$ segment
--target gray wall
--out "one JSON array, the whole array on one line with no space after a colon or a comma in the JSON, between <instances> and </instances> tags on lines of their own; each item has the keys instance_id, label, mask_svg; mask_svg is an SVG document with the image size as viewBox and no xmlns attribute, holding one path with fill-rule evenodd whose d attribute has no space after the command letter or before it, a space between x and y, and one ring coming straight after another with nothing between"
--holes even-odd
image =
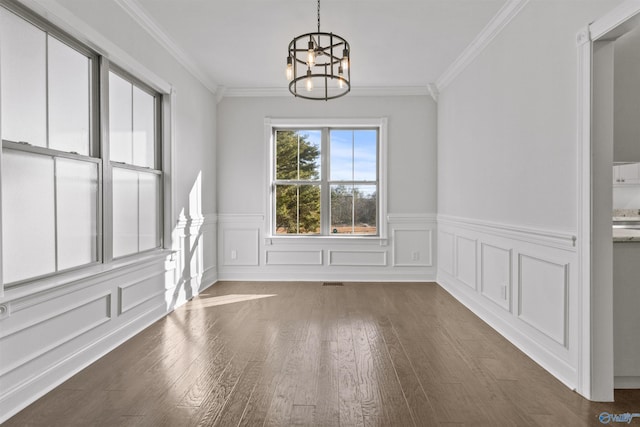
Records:
<instances>
[{"instance_id":1,"label":"gray wall","mask_svg":"<svg viewBox=\"0 0 640 427\"><path fill-rule=\"evenodd\" d=\"M264 136L264 121L265 117L278 118L351 118L388 117L388 213L436 213L436 119L435 104L429 96L363 97L348 96L329 102L308 101L291 97L236 98L226 98L218 105L218 144L219 214L263 212L268 184L265 180L267 163Z\"/></svg>"}]
</instances>

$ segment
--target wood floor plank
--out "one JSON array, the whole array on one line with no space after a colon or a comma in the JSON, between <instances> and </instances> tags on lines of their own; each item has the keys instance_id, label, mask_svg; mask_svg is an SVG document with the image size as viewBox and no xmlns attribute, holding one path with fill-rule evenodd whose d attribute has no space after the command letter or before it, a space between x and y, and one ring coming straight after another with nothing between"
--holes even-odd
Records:
<instances>
[{"instance_id":1,"label":"wood floor plank","mask_svg":"<svg viewBox=\"0 0 640 427\"><path fill-rule=\"evenodd\" d=\"M312 319L309 325L302 358L299 368L299 375L296 383L293 404L300 406L315 406L317 401L318 374L319 364L320 348L321 342L320 342L319 319L312 310Z\"/></svg>"},{"instance_id":2,"label":"wood floor plank","mask_svg":"<svg viewBox=\"0 0 640 427\"><path fill-rule=\"evenodd\" d=\"M220 282L77 374L4 423L2 427L27 426L169 426L174 427L203 425L236 426L290 425L347 426L477 425L496 426L572 426L599 425L599 413L640 412L640 390L615 390L616 403L589 402L567 388L434 283L345 283L343 287L323 286L318 282Z\"/></svg>"},{"instance_id":3,"label":"wood floor plank","mask_svg":"<svg viewBox=\"0 0 640 427\"><path fill-rule=\"evenodd\" d=\"M249 350L244 349L237 352L233 355L215 387L208 393L200 406L204 411L198 424L200 426L211 426L221 415L223 409L228 403L228 398L232 393L244 372L246 371L249 364L250 354Z\"/></svg>"},{"instance_id":4,"label":"wood floor plank","mask_svg":"<svg viewBox=\"0 0 640 427\"><path fill-rule=\"evenodd\" d=\"M316 408L315 405L294 405L292 409L291 416L288 426L313 426L317 425L315 418L315 412Z\"/></svg>"},{"instance_id":5,"label":"wood floor plank","mask_svg":"<svg viewBox=\"0 0 640 427\"><path fill-rule=\"evenodd\" d=\"M263 425L267 417L268 411L285 362L290 352L293 341L283 339L279 334L278 328L275 329L278 333L271 350L265 360L263 366L263 370L260 377L256 382L255 386L247 403L242 417L238 426L250 426Z\"/></svg>"},{"instance_id":6,"label":"wood floor plank","mask_svg":"<svg viewBox=\"0 0 640 427\"><path fill-rule=\"evenodd\" d=\"M382 401L379 389L379 380L374 365L372 352L364 326L362 319L356 318L351 321L351 330L354 347L354 352L356 369L358 384L359 399L361 403L363 416L367 419L372 420L379 420L384 423L390 423L382 409Z\"/></svg>"},{"instance_id":7,"label":"wood floor plank","mask_svg":"<svg viewBox=\"0 0 640 427\"><path fill-rule=\"evenodd\" d=\"M427 396L411 362L397 336L388 318L385 317L378 320L378 327L389 352L390 358L396 372L400 385L405 397L413 419L419 425L437 425L437 418L433 407Z\"/></svg>"},{"instance_id":8,"label":"wood floor plank","mask_svg":"<svg viewBox=\"0 0 640 427\"><path fill-rule=\"evenodd\" d=\"M291 350L284 367L279 376L277 385L276 385L264 424L266 426L279 426L284 425L289 421L295 398L296 384L295 378L299 375L305 349L305 342L296 340L292 344Z\"/></svg>"},{"instance_id":9,"label":"wood floor plank","mask_svg":"<svg viewBox=\"0 0 640 427\"><path fill-rule=\"evenodd\" d=\"M388 349L377 325L377 320L364 322L366 332L372 352L374 366L376 370L376 374L379 380L378 384L382 401L383 409L391 425L411 426L416 425L409 408L408 403L400 385L398 377L389 355Z\"/></svg>"},{"instance_id":10,"label":"wood floor plank","mask_svg":"<svg viewBox=\"0 0 640 427\"><path fill-rule=\"evenodd\" d=\"M338 329L338 339L337 343L338 357L338 387L339 413L340 425L356 426L360 426L364 425L362 403L359 399L361 395L358 384L358 375L351 326L348 318L343 318L339 324Z\"/></svg>"},{"instance_id":11,"label":"wood floor plank","mask_svg":"<svg viewBox=\"0 0 640 427\"><path fill-rule=\"evenodd\" d=\"M340 423L338 391L338 385L339 381L338 374L338 369L339 365L338 356L337 341L322 341L320 347L319 362L316 412L315 412L317 424L324 426L338 426Z\"/></svg>"},{"instance_id":12,"label":"wood floor plank","mask_svg":"<svg viewBox=\"0 0 640 427\"><path fill-rule=\"evenodd\" d=\"M245 409L257 382L263 368L264 362L254 361L250 361L247 365L231 393L229 395L222 410L215 421L214 425L221 426L238 426L244 414Z\"/></svg>"}]
</instances>

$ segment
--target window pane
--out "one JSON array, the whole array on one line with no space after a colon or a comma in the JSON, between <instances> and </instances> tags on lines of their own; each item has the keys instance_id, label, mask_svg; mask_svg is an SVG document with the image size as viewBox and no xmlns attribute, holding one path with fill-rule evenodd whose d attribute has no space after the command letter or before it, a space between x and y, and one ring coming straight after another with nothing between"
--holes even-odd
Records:
<instances>
[{"instance_id":1,"label":"window pane","mask_svg":"<svg viewBox=\"0 0 640 427\"><path fill-rule=\"evenodd\" d=\"M377 181L377 130L356 130L354 133L354 181Z\"/></svg>"},{"instance_id":2,"label":"window pane","mask_svg":"<svg viewBox=\"0 0 640 427\"><path fill-rule=\"evenodd\" d=\"M315 185L301 185L298 190L299 198L299 234L320 234L320 187Z\"/></svg>"},{"instance_id":3,"label":"window pane","mask_svg":"<svg viewBox=\"0 0 640 427\"><path fill-rule=\"evenodd\" d=\"M316 180L320 179L321 161L320 149L321 145L321 131L298 131L299 139L298 138L299 146L299 179L304 180Z\"/></svg>"},{"instance_id":4,"label":"window pane","mask_svg":"<svg viewBox=\"0 0 640 427\"><path fill-rule=\"evenodd\" d=\"M112 72L109 72L109 124L110 160L115 161L122 162L131 164L133 160L132 139L132 85L128 82Z\"/></svg>"},{"instance_id":5,"label":"window pane","mask_svg":"<svg viewBox=\"0 0 640 427\"><path fill-rule=\"evenodd\" d=\"M115 167L113 167L113 256L118 257L131 254L138 252L138 209L139 205L138 196L138 172Z\"/></svg>"},{"instance_id":6,"label":"window pane","mask_svg":"<svg viewBox=\"0 0 640 427\"><path fill-rule=\"evenodd\" d=\"M5 283L21 280L54 272L56 268L55 260L54 164L52 158L13 150L3 149L2 174L2 226L3 233L2 240L3 248L3 279Z\"/></svg>"},{"instance_id":7,"label":"window pane","mask_svg":"<svg viewBox=\"0 0 640 427\"><path fill-rule=\"evenodd\" d=\"M377 234L377 193L375 185L359 185L354 187L354 228L353 232L356 234Z\"/></svg>"},{"instance_id":8,"label":"window pane","mask_svg":"<svg viewBox=\"0 0 640 427\"><path fill-rule=\"evenodd\" d=\"M333 234L351 234L353 231L353 186L349 185L331 185L331 219L330 232Z\"/></svg>"},{"instance_id":9,"label":"window pane","mask_svg":"<svg viewBox=\"0 0 640 427\"><path fill-rule=\"evenodd\" d=\"M1 91L0 108L2 116L2 139L27 142L33 145L46 146L46 34L32 25L0 6L0 59Z\"/></svg>"},{"instance_id":10,"label":"window pane","mask_svg":"<svg viewBox=\"0 0 640 427\"><path fill-rule=\"evenodd\" d=\"M298 230L298 187L295 185L276 185L276 219L275 230L276 234L297 234Z\"/></svg>"},{"instance_id":11,"label":"window pane","mask_svg":"<svg viewBox=\"0 0 640 427\"><path fill-rule=\"evenodd\" d=\"M58 269L61 270L86 264L97 261L97 196L98 192L97 173L97 164L58 158L56 162L57 225L58 233Z\"/></svg>"},{"instance_id":12,"label":"window pane","mask_svg":"<svg viewBox=\"0 0 640 427\"><path fill-rule=\"evenodd\" d=\"M154 97L134 86L133 89L133 164L146 167L155 168L155 113Z\"/></svg>"},{"instance_id":13,"label":"window pane","mask_svg":"<svg viewBox=\"0 0 640 427\"><path fill-rule=\"evenodd\" d=\"M331 130L330 135L330 180L353 180L353 130Z\"/></svg>"},{"instance_id":14,"label":"window pane","mask_svg":"<svg viewBox=\"0 0 640 427\"><path fill-rule=\"evenodd\" d=\"M159 246L158 230L159 220L159 194L160 178L157 174L139 172L139 179L139 250L141 251L155 248Z\"/></svg>"},{"instance_id":15,"label":"window pane","mask_svg":"<svg viewBox=\"0 0 640 427\"><path fill-rule=\"evenodd\" d=\"M49 121L49 147L54 149L88 155L89 151L89 59L82 54L52 37L48 37Z\"/></svg>"},{"instance_id":16,"label":"window pane","mask_svg":"<svg viewBox=\"0 0 640 427\"><path fill-rule=\"evenodd\" d=\"M276 234L320 234L320 187L316 185L276 185Z\"/></svg>"},{"instance_id":17,"label":"window pane","mask_svg":"<svg viewBox=\"0 0 640 427\"><path fill-rule=\"evenodd\" d=\"M321 131L317 130L309 131L276 131L276 179L281 180L320 180L321 162L320 152L321 142Z\"/></svg>"}]
</instances>

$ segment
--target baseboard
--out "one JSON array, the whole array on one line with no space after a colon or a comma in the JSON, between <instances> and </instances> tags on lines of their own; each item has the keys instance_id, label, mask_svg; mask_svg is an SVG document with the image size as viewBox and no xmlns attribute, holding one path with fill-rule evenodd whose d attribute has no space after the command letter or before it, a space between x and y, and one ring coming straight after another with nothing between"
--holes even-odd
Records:
<instances>
[{"instance_id":1,"label":"baseboard","mask_svg":"<svg viewBox=\"0 0 640 427\"><path fill-rule=\"evenodd\" d=\"M614 376L614 389L640 389L640 376Z\"/></svg>"},{"instance_id":2,"label":"baseboard","mask_svg":"<svg viewBox=\"0 0 640 427\"><path fill-rule=\"evenodd\" d=\"M397 271L383 271L375 272L376 268L370 268L368 273L356 272L303 272L305 271L294 272L290 271L285 273L281 272L255 271L230 271L221 269L217 278L218 281L267 281L271 282L278 281L342 281L365 282L430 282L435 281L436 277L434 273L403 273L401 274Z\"/></svg>"}]
</instances>

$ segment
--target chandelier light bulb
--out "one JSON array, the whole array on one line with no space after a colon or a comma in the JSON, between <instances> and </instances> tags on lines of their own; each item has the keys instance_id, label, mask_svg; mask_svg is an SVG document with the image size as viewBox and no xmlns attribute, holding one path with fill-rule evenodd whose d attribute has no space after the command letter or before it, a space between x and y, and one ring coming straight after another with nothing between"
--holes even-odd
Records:
<instances>
[{"instance_id":1,"label":"chandelier light bulb","mask_svg":"<svg viewBox=\"0 0 640 427\"><path fill-rule=\"evenodd\" d=\"M312 91L314 87L311 75L311 71L309 68L307 71L307 76L305 85L308 92L310 92Z\"/></svg>"},{"instance_id":2,"label":"chandelier light bulb","mask_svg":"<svg viewBox=\"0 0 640 427\"><path fill-rule=\"evenodd\" d=\"M338 84L340 89L343 89L344 87L343 72L343 70L342 66L339 66L338 71Z\"/></svg>"},{"instance_id":3,"label":"chandelier light bulb","mask_svg":"<svg viewBox=\"0 0 640 427\"><path fill-rule=\"evenodd\" d=\"M349 51L346 49L344 49L343 52L343 56L341 62L341 67L344 69L342 70L347 70L349 67Z\"/></svg>"},{"instance_id":4,"label":"chandelier light bulb","mask_svg":"<svg viewBox=\"0 0 640 427\"><path fill-rule=\"evenodd\" d=\"M309 40L308 47L307 62L309 66L310 67L314 66L316 57L315 50L314 42Z\"/></svg>"},{"instance_id":5,"label":"chandelier light bulb","mask_svg":"<svg viewBox=\"0 0 640 427\"><path fill-rule=\"evenodd\" d=\"M286 77L288 81L291 81L293 78L293 70L292 59L289 55L287 58Z\"/></svg>"}]
</instances>

